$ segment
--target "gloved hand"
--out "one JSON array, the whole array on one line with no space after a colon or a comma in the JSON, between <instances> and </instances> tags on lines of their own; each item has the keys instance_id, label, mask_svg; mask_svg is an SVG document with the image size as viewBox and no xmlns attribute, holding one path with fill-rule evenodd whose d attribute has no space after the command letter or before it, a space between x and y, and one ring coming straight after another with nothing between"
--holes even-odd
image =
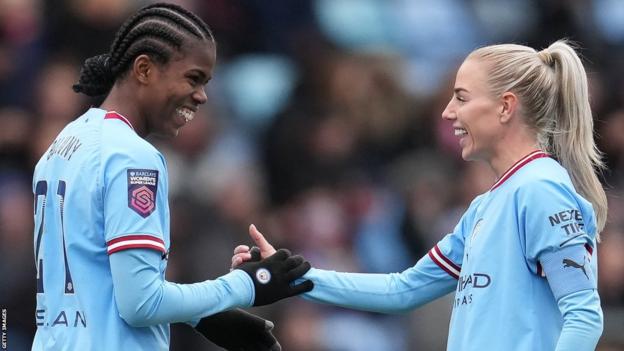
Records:
<instances>
[{"instance_id":1,"label":"gloved hand","mask_svg":"<svg viewBox=\"0 0 624 351\"><path fill-rule=\"evenodd\" d=\"M255 292L254 306L260 306L270 304L279 300L306 292L312 290L314 284L308 280L296 285L293 284L296 279L300 278L311 268L310 263L304 260L302 256L298 255L291 255L290 251L285 249L280 249L274 254L266 258L259 261L246 261L235 268L246 272L251 278L254 284Z\"/></svg>"},{"instance_id":2,"label":"gloved hand","mask_svg":"<svg viewBox=\"0 0 624 351\"><path fill-rule=\"evenodd\" d=\"M200 333L209 340L215 344L229 351L281 351L281 346L271 331L274 326L272 322L255 315L239 309L226 311L202 318L195 328Z\"/></svg>"}]
</instances>

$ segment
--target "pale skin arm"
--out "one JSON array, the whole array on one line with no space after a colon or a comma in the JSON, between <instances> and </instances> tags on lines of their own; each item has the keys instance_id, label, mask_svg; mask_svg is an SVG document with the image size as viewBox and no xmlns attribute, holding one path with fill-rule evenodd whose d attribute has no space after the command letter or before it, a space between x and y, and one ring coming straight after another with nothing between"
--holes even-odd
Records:
<instances>
[{"instance_id":1,"label":"pale skin arm","mask_svg":"<svg viewBox=\"0 0 624 351\"><path fill-rule=\"evenodd\" d=\"M255 225L251 224L249 228L249 234L255 244L260 250L261 257L263 259L272 255L277 251L265 238L261 232L259 232ZM234 250L234 254L232 260L231 269L235 268L242 263L251 259L250 247L246 245L238 245Z\"/></svg>"}]
</instances>

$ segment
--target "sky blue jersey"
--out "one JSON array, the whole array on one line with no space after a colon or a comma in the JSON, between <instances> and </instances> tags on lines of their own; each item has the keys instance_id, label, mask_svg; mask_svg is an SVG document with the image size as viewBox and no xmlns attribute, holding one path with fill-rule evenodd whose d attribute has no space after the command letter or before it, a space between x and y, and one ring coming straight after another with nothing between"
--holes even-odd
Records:
<instances>
[{"instance_id":1,"label":"sky blue jersey","mask_svg":"<svg viewBox=\"0 0 624 351\"><path fill-rule=\"evenodd\" d=\"M94 108L66 126L42 157L35 168L33 183L35 218L34 245L37 283L36 333L32 350L167 350L169 346L169 322L192 321L229 307L248 306L253 299L253 286L250 279L237 270L218 280L186 285L166 282L164 277L170 244L167 172L164 158L154 147L135 133L129 121L117 113ZM129 325L120 315L119 302L135 301L149 312L142 319L133 317L134 311L126 312L140 327Z\"/></svg>"},{"instance_id":2,"label":"sky blue jersey","mask_svg":"<svg viewBox=\"0 0 624 351\"><path fill-rule=\"evenodd\" d=\"M107 114L104 110L90 109L87 113L71 123L60 133L36 166L33 181L33 189L35 196L35 258L37 270L37 306L36 313L37 331L32 349L97 349L99 344L108 344L109 349L133 349L133 343L151 342L168 344L169 332L167 325L152 326L139 333L122 323L116 311L108 255L128 247L156 249L165 255L169 247L169 214L167 198L167 173L164 159L154 147L135 133L127 120L115 113ZM124 339L124 344L117 347L107 342ZM164 274L167 261L163 259L161 270Z\"/></svg>"},{"instance_id":3,"label":"sky blue jersey","mask_svg":"<svg viewBox=\"0 0 624 351\"><path fill-rule=\"evenodd\" d=\"M592 205L576 193L566 170L543 152L536 151L523 158L506 172L489 191L477 197L471 204L452 233L448 234L414 266L401 273L387 274L364 274L342 273L313 269L303 277L314 282L315 288L304 296L311 300L378 312L404 312L455 290L447 349L453 350L593 350L601 332L602 315L596 290L596 222ZM563 326L572 327L573 323L587 324L590 335L577 343L580 333L562 333ZM592 312L576 318L578 310ZM564 344L575 345L565 349Z\"/></svg>"}]
</instances>

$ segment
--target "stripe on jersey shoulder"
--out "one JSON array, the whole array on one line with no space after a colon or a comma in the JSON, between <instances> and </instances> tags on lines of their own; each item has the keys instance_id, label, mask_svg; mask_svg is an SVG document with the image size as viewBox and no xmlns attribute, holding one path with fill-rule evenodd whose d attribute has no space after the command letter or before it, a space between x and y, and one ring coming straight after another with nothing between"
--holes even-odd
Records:
<instances>
[{"instance_id":1,"label":"stripe on jersey shoulder","mask_svg":"<svg viewBox=\"0 0 624 351\"><path fill-rule=\"evenodd\" d=\"M528 163L536 159L547 157L551 157L548 154L540 150L536 150L520 159L506 171L503 174L495 184L491 187L490 191L494 190L502 184L514 174L518 170Z\"/></svg>"},{"instance_id":2,"label":"stripe on jersey shoulder","mask_svg":"<svg viewBox=\"0 0 624 351\"><path fill-rule=\"evenodd\" d=\"M458 279L461 271L461 267L456 264L444 255L436 244L428 253L429 257L443 270L453 277L453 278Z\"/></svg>"},{"instance_id":3,"label":"stripe on jersey shoulder","mask_svg":"<svg viewBox=\"0 0 624 351\"><path fill-rule=\"evenodd\" d=\"M115 111L110 111L106 113L104 119L115 119L120 120L130 127L130 128L134 130L134 129L130 121L125 117Z\"/></svg>"},{"instance_id":4,"label":"stripe on jersey shoulder","mask_svg":"<svg viewBox=\"0 0 624 351\"><path fill-rule=\"evenodd\" d=\"M151 249L166 253L165 245L163 240L153 236L149 235L129 235L113 239L107 242L107 252L109 255L116 252L128 249L141 248Z\"/></svg>"}]
</instances>

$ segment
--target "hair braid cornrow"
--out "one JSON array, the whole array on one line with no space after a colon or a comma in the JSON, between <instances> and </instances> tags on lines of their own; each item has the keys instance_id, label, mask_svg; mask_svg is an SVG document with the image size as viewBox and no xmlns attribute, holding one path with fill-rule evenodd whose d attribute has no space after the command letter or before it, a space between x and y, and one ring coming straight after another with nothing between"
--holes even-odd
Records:
<instances>
[{"instance_id":1,"label":"hair braid cornrow","mask_svg":"<svg viewBox=\"0 0 624 351\"><path fill-rule=\"evenodd\" d=\"M138 16L134 21L140 21L136 24L125 33L124 37L119 37L115 41L111 48L111 54L114 66L118 66L118 62L120 58L130 46L132 42L136 40L140 34L153 34L155 37L159 34L167 34L168 32L164 30L160 31L160 33L154 33L136 32L147 24L155 20L155 18L150 18L144 19L148 16ZM180 34L175 40L171 40L178 48L183 39ZM165 25L169 26L169 22L163 19L158 25ZM152 27L151 30L155 32L155 27ZM168 40L168 37L164 38Z\"/></svg>"},{"instance_id":2,"label":"hair braid cornrow","mask_svg":"<svg viewBox=\"0 0 624 351\"><path fill-rule=\"evenodd\" d=\"M144 14L143 12L139 11L127 20L118 31L114 40L111 46L110 51L112 53L118 50L118 47L121 41L125 39L129 31L134 27L136 22L140 21Z\"/></svg>"},{"instance_id":3,"label":"hair braid cornrow","mask_svg":"<svg viewBox=\"0 0 624 351\"><path fill-rule=\"evenodd\" d=\"M173 10L183 14L186 18L190 18L194 24L198 25L204 33L206 38L212 40L214 43L214 37L208 25L200 18L195 14L183 8L176 5L167 3L162 3L161 7Z\"/></svg>"},{"instance_id":4,"label":"hair braid cornrow","mask_svg":"<svg viewBox=\"0 0 624 351\"><path fill-rule=\"evenodd\" d=\"M158 17L165 18L169 20L176 25L181 27L194 36L200 39L205 39L205 35L201 32L199 27L193 25L189 20L184 18L180 14L168 9L153 9L154 13L154 17Z\"/></svg>"},{"instance_id":5,"label":"hair braid cornrow","mask_svg":"<svg viewBox=\"0 0 624 351\"><path fill-rule=\"evenodd\" d=\"M145 39L132 45L127 51L127 55L123 56L120 62L118 63L119 67L128 67L133 62L133 58L141 54L147 54L151 56L156 61L162 63L166 63L170 56L170 48L162 43L152 38L145 38ZM169 55L165 54L168 52Z\"/></svg>"},{"instance_id":6,"label":"hair braid cornrow","mask_svg":"<svg viewBox=\"0 0 624 351\"><path fill-rule=\"evenodd\" d=\"M192 37L199 40L210 40L214 45L214 38L208 26L197 16L191 12L175 4L163 3L157 3L142 8L121 26L111 46L110 53L87 59L83 65L78 83L73 86L74 91L93 96L106 94L112 87L116 79L123 75L136 57L142 54L148 54L163 64L169 61L174 51L180 50L187 38Z\"/></svg>"},{"instance_id":7,"label":"hair braid cornrow","mask_svg":"<svg viewBox=\"0 0 624 351\"><path fill-rule=\"evenodd\" d=\"M145 38L150 38L154 40L161 40L167 42L160 46L162 50L158 52L150 52L158 57L161 62L166 62L170 57L172 52L171 45L178 50L183 42L183 35L174 30L163 30L164 23L159 21L152 21L150 22L144 22L136 26L133 30L129 32L126 38L120 43L119 50L111 55L113 64L112 68L114 73L124 71L132 59L137 55L136 48L141 46L141 44ZM130 50L130 48L135 48L135 50Z\"/></svg>"}]
</instances>

